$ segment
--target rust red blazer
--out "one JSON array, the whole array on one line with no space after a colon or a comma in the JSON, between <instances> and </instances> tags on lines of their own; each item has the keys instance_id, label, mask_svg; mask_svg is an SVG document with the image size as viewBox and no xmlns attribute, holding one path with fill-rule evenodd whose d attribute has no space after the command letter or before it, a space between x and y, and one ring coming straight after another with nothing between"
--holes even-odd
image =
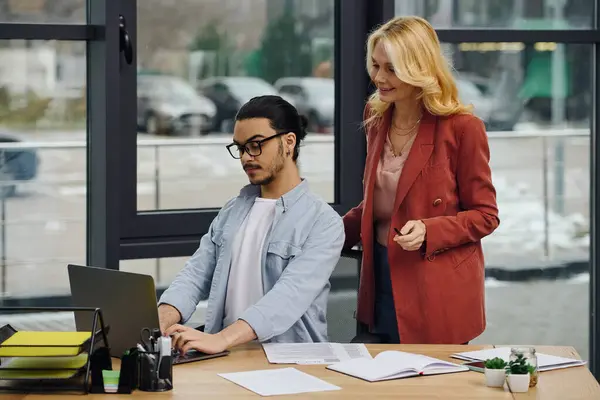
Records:
<instances>
[{"instance_id":1,"label":"rust red blazer","mask_svg":"<svg viewBox=\"0 0 600 400\"><path fill-rule=\"evenodd\" d=\"M495 189L491 180L488 139L482 122L477 117L467 114L442 117L425 114L398 183L391 226L400 229L408 220L422 220L426 226L426 242L420 251L405 251L393 241L394 232L391 228L388 239L388 257L399 332L402 343L431 343L460 344L471 340L481 334L486 327L484 292L484 259L480 240L494 231L499 224ZM344 216L347 249L362 241L363 251L357 310L357 320L373 326L374 298L373 246L374 241L373 198L377 167L391 120L391 107L377 125L367 128L367 153L363 187L363 201Z\"/></svg>"}]
</instances>

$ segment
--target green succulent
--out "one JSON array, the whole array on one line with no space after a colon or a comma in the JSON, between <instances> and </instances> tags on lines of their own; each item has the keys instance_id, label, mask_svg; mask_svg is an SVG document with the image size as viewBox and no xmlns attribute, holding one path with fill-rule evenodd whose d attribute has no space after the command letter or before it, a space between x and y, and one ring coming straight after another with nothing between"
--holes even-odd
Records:
<instances>
[{"instance_id":1,"label":"green succulent","mask_svg":"<svg viewBox=\"0 0 600 400\"><path fill-rule=\"evenodd\" d=\"M507 364L503 359L499 357L495 357L495 358L485 360L485 368L490 369L503 369L505 368Z\"/></svg>"},{"instance_id":2,"label":"green succulent","mask_svg":"<svg viewBox=\"0 0 600 400\"><path fill-rule=\"evenodd\" d=\"M527 358L522 354L520 353L516 355L516 359L509 361L508 365L506 368L506 372L509 374L521 375L525 375L529 373L533 368L532 366L527 363Z\"/></svg>"}]
</instances>

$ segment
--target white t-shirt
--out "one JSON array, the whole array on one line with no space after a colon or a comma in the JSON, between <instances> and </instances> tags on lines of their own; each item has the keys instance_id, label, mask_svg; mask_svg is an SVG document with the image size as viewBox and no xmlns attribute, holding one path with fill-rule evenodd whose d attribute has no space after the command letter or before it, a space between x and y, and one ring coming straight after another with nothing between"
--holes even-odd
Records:
<instances>
[{"instance_id":1,"label":"white t-shirt","mask_svg":"<svg viewBox=\"0 0 600 400\"><path fill-rule=\"evenodd\" d=\"M276 199L256 198L254 205L243 222L234 240L231 266L229 275L225 305L223 325L227 327L236 321L246 309L253 305L263 296L262 271L261 267L264 242L274 219L275 213Z\"/></svg>"}]
</instances>

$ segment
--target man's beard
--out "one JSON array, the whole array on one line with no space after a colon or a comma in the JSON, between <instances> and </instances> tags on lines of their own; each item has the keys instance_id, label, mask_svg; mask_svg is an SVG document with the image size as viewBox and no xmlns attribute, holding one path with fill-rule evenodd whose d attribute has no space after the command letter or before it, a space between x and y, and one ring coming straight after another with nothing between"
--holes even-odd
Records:
<instances>
[{"instance_id":1,"label":"man's beard","mask_svg":"<svg viewBox=\"0 0 600 400\"><path fill-rule=\"evenodd\" d=\"M279 145L278 154L274 162L270 168L267 176L259 180L251 183L257 185L267 185L273 182L278 174L281 172L284 166L283 145L280 140Z\"/></svg>"}]
</instances>

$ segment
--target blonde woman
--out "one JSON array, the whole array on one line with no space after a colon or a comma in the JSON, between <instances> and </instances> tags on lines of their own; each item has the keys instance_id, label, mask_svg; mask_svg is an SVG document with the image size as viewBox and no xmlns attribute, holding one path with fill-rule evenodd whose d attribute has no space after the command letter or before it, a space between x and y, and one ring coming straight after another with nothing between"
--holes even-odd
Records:
<instances>
[{"instance_id":1,"label":"blonde woman","mask_svg":"<svg viewBox=\"0 0 600 400\"><path fill-rule=\"evenodd\" d=\"M368 146L364 178L364 200L344 216L346 239L345 247L350 248L362 240L363 254L356 319L368 329L367 335L359 335L354 341L393 343L436 343L463 344L480 335L485 330L484 285L484 260L480 240L494 231L499 224L495 190L491 178L488 141L483 122L471 114L471 107L460 102L451 70L442 53L437 35L428 22L418 17L398 17L386 23L370 35L367 46L367 69L376 90L368 100L364 115Z\"/></svg>"}]
</instances>

